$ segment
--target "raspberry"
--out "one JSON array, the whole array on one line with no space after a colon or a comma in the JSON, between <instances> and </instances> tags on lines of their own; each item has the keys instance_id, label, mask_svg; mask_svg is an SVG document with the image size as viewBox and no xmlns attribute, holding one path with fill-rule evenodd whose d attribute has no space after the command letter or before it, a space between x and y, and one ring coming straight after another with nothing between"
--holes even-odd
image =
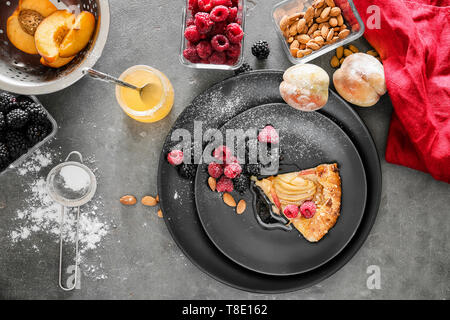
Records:
<instances>
[{"instance_id":1,"label":"raspberry","mask_svg":"<svg viewBox=\"0 0 450 320\"><path fill-rule=\"evenodd\" d=\"M188 0L188 7L190 11L191 9L191 12L198 12L198 0Z\"/></svg>"},{"instance_id":2,"label":"raspberry","mask_svg":"<svg viewBox=\"0 0 450 320\"><path fill-rule=\"evenodd\" d=\"M240 43L244 36L244 33L240 25L236 23L232 23L228 25L226 29L226 35L231 43Z\"/></svg>"},{"instance_id":3,"label":"raspberry","mask_svg":"<svg viewBox=\"0 0 450 320\"><path fill-rule=\"evenodd\" d=\"M222 165L215 162L211 162L208 166L208 172L211 177L216 178L216 179L221 177L223 173L223 167Z\"/></svg>"},{"instance_id":4,"label":"raspberry","mask_svg":"<svg viewBox=\"0 0 450 320\"><path fill-rule=\"evenodd\" d=\"M223 5L221 6L231 7L232 5L232 0L213 0L213 4L214 6L218 6Z\"/></svg>"},{"instance_id":5,"label":"raspberry","mask_svg":"<svg viewBox=\"0 0 450 320\"><path fill-rule=\"evenodd\" d=\"M226 58L226 54L223 52L214 52L209 58L209 62L212 64L225 64L227 60Z\"/></svg>"},{"instance_id":6,"label":"raspberry","mask_svg":"<svg viewBox=\"0 0 450 320\"><path fill-rule=\"evenodd\" d=\"M219 192L232 192L234 188L232 180L224 176L222 176L219 180L216 185L216 190Z\"/></svg>"},{"instance_id":7,"label":"raspberry","mask_svg":"<svg viewBox=\"0 0 450 320\"><path fill-rule=\"evenodd\" d=\"M223 145L218 147L213 151L213 156L222 163L225 163L227 159L229 159L232 155L232 154L231 150L226 146Z\"/></svg>"},{"instance_id":8,"label":"raspberry","mask_svg":"<svg viewBox=\"0 0 450 320\"><path fill-rule=\"evenodd\" d=\"M212 28L214 24L214 22L210 20L210 16L208 13L204 12L200 12L195 15L195 26L196 26L199 33L204 34L208 33Z\"/></svg>"},{"instance_id":9,"label":"raspberry","mask_svg":"<svg viewBox=\"0 0 450 320\"><path fill-rule=\"evenodd\" d=\"M173 150L168 154L167 159L170 164L174 166L180 165L183 161L184 154L183 153L181 150Z\"/></svg>"},{"instance_id":10,"label":"raspberry","mask_svg":"<svg viewBox=\"0 0 450 320\"><path fill-rule=\"evenodd\" d=\"M184 35L187 40L195 43L199 41L200 39L200 34L196 26L195 25L191 25L186 28Z\"/></svg>"},{"instance_id":11,"label":"raspberry","mask_svg":"<svg viewBox=\"0 0 450 320\"><path fill-rule=\"evenodd\" d=\"M298 206L294 205L287 205L284 210L283 212L286 217L292 219L296 218L298 216L299 210Z\"/></svg>"},{"instance_id":12,"label":"raspberry","mask_svg":"<svg viewBox=\"0 0 450 320\"><path fill-rule=\"evenodd\" d=\"M312 201L305 201L300 207L300 211L303 217L308 219L313 217L315 215L316 211L316 206L314 202Z\"/></svg>"},{"instance_id":13,"label":"raspberry","mask_svg":"<svg viewBox=\"0 0 450 320\"><path fill-rule=\"evenodd\" d=\"M239 0L232 0L232 6L237 7L239 4Z\"/></svg>"},{"instance_id":14,"label":"raspberry","mask_svg":"<svg viewBox=\"0 0 450 320\"><path fill-rule=\"evenodd\" d=\"M197 63L201 60L196 51L195 47L189 47L183 51L183 56L189 61L193 63Z\"/></svg>"},{"instance_id":15,"label":"raspberry","mask_svg":"<svg viewBox=\"0 0 450 320\"><path fill-rule=\"evenodd\" d=\"M277 131L271 126L269 125L262 129L258 135L258 141L262 142L263 143L269 143L278 144L279 142L279 136Z\"/></svg>"},{"instance_id":16,"label":"raspberry","mask_svg":"<svg viewBox=\"0 0 450 320\"><path fill-rule=\"evenodd\" d=\"M212 47L209 41L204 40L197 44L196 48L198 56L202 59L207 59L212 53Z\"/></svg>"},{"instance_id":17,"label":"raspberry","mask_svg":"<svg viewBox=\"0 0 450 320\"><path fill-rule=\"evenodd\" d=\"M239 58L237 57L229 57L226 62L227 65L233 66L238 62Z\"/></svg>"},{"instance_id":18,"label":"raspberry","mask_svg":"<svg viewBox=\"0 0 450 320\"><path fill-rule=\"evenodd\" d=\"M209 34L212 36L220 34L224 34L226 29L227 23L223 21L224 22L216 22L213 27Z\"/></svg>"},{"instance_id":19,"label":"raspberry","mask_svg":"<svg viewBox=\"0 0 450 320\"><path fill-rule=\"evenodd\" d=\"M238 10L238 8L236 7L233 7L229 8L229 13L227 19L227 21L231 23L236 21Z\"/></svg>"},{"instance_id":20,"label":"raspberry","mask_svg":"<svg viewBox=\"0 0 450 320\"><path fill-rule=\"evenodd\" d=\"M230 44L228 39L223 35L217 35L213 37L211 41L212 46L217 52L221 52L225 51L229 48Z\"/></svg>"},{"instance_id":21,"label":"raspberry","mask_svg":"<svg viewBox=\"0 0 450 320\"><path fill-rule=\"evenodd\" d=\"M186 22L186 26L191 26L195 24L195 22L194 18L190 17L192 18L189 18Z\"/></svg>"},{"instance_id":22,"label":"raspberry","mask_svg":"<svg viewBox=\"0 0 450 320\"><path fill-rule=\"evenodd\" d=\"M198 7L200 11L205 12L210 12L214 6L213 4L213 0L198 0Z\"/></svg>"},{"instance_id":23,"label":"raspberry","mask_svg":"<svg viewBox=\"0 0 450 320\"><path fill-rule=\"evenodd\" d=\"M240 174L241 174L242 170L241 166L237 163L230 163L232 164L227 164L224 169L224 175L229 178L232 179L236 177Z\"/></svg>"},{"instance_id":24,"label":"raspberry","mask_svg":"<svg viewBox=\"0 0 450 320\"><path fill-rule=\"evenodd\" d=\"M229 49L228 47L227 53L228 57L235 58L239 57L241 52L241 45L240 43L238 44L230 44Z\"/></svg>"},{"instance_id":25,"label":"raspberry","mask_svg":"<svg viewBox=\"0 0 450 320\"><path fill-rule=\"evenodd\" d=\"M210 15L211 20L218 22L225 21L228 17L229 13L229 9L226 7L222 5L221 5L214 7L211 12Z\"/></svg>"}]
</instances>

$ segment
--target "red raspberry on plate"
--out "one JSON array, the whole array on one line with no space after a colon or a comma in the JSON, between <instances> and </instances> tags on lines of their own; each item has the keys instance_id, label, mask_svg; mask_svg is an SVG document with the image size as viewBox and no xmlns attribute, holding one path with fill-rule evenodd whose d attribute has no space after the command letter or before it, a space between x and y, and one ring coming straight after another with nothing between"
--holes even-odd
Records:
<instances>
[{"instance_id":1,"label":"red raspberry on plate","mask_svg":"<svg viewBox=\"0 0 450 320\"><path fill-rule=\"evenodd\" d=\"M197 29L200 34L205 34L212 30L214 23L215 22L211 21L210 16L208 13L204 12L200 12L195 15L195 25Z\"/></svg>"},{"instance_id":2,"label":"red raspberry on plate","mask_svg":"<svg viewBox=\"0 0 450 320\"><path fill-rule=\"evenodd\" d=\"M226 55L224 52L219 52L215 51L208 59L211 64L225 64L227 60Z\"/></svg>"},{"instance_id":3,"label":"red raspberry on plate","mask_svg":"<svg viewBox=\"0 0 450 320\"><path fill-rule=\"evenodd\" d=\"M221 163L225 163L231 156L232 158L232 153L230 149L226 146L224 145L222 145L218 147L213 151L213 157L220 161Z\"/></svg>"},{"instance_id":4,"label":"red raspberry on plate","mask_svg":"<svg viewBox=\"0 0 450 320\"><path fill-rule=\"evenodd\" d=\"M244 33L240 25L236 23L232 23L228 25L226 29L226 35L230 42L233 43L240 43L244 36Z\"/></svg>"},{"instance_id":5,"label":"red raspberry on plate","mask_svg":"<svg viewBox=\"0 0 450 320\"><path fill-rule=\"evenodd\" d=\"M230 44L230 45L226 53L227 53L228 57L235 58L239 57L241 52L241 45L240 43L238 44Z\"/></svg>"},{"instance_id":6,"label":"red raspberry on plate","mask_svg":"<svg viewBox=\"0 0 450 320\"><path fill-rule=\"evenodd\" d=\"M224 176L223 176L217 181L216 186L216 190L219 192L232 192L234 188L232 180Z\"/></svg>"},{"instance_id":7,"label":"red raspberry on plate","mask_svg":"<svg viewBox=\"0 0 450 320\"><path fill-rule=\"evenodd\" d=\"M279 136L277 131L272 126L268 125L259 132L258 137L258 141L262 142L263 143L269 143L278 144L279 142Z\"/></svg>"},{"instance_id":8,"label":"red raspberry on plate","mask_svg":"<svg viewBox=\"0 0 450 320\"><path fill-rule=\"evenodd\" d=\"M213 4L213 0L198 0L198 7L200 11L205 12L210 12L214 6Z\"/></svg>"},{"instance_id":9,"label":"red raspberry on plate","mask_svg":"<svg viewBox=\"0 0 450 320\"><path fill-rule=\"evenodd\" d=\"M189 61L193 63L197 63L201 60L197 53L197 50L194 48L196 47L188 47L190 48L186 48L183 52L183 56Z\"/></svg>"},{"instance_id":10,"label":"red raspberry on plate","mask_svg":"<svg viewBox=\"0 0 450 320\"><path fill-rule=\"evenodd\" d=\"M223 35L217 35L213 37L211 41L212 46L216 51L221 52L225 51L229 48L230 44L229 40Z\"/></svg>"},{"instance_id":11,"label":"red raspberry on plate","mask_svg":"<svg viewBox=\"0 0 450 320\"><path fill-rule=\"evenodd\" d=\"M192 18L189 18L186 22L186 26L190 26L195 25L195 21L194 18L190 17Z\"/></svg>"},{"instance_id":12,"label":"red raspberry on plate","mask_svg":"<svg viewBox=\"0 0 450 320\"><path fill-rule=\"evenodd\" d=\"M222 22L216 22L213 27L209 34L211 36L217 35L220 34L224 34L226 29L227 24L228 23L224 21Z\"/></svg>"},{"instance_id":13,"label":"red raspberry on plate","mask_svg":"<svg viewBox=\"0 0 450 320\"><path fill-rule=\"evenodd\" d=\"M205 40L203 40L197 44L196 48L198 56L202 59L206 59L211 55L213 50L211 45L209 41Z\"/></svg>"},{"instance_id":14,"label":"red raspberry on plate","mask_svg":"<svg viewBox=\"0 0 450 320\"><path fill-rule=\"evenodd\" d=\"M167 158L168 162L172 165L175 166L180 165L183 161L184 154L183 153L181 150L172 150L172 151L168 153Z\"/></svg>"},{"instance_id":15,"label":"red raspberry on plate","mask_svg":"<svg viewBox=\"0 0 450 320\"><path fill-rule=\"evenodd\" d=\"M230 163L232 164L227 164L224 169L224 175L229 178L232 179L237 177L242 171L242 167L237 163Z\"/></svg>"},{"instance_id":16,"label":"red raspberry on plate","mask_svg":"<svg viewBox=\"0 0 450 320\"><path fill-rule=\"evenodd\" d=\"M238 10L238 8L236 7L233 7L229 8L229 13L227 19L227 21L231 23L236 21Z\"/></svg>"},{"instance_id":17,"label":"red raspberry on plate","mask_svg":"<svg viewBox=\"0 0 450 320\"><path fill-rule=\"evenodd\" d=\"M216 6L222 5L227 7L231 7L232 5L232 0L213 0L213 5Z\"/></svg>"},{"instance_id":18,"label":"red raspberry on plate","mask_svg":"<svg viewBox=\"0 0 450 320\"><path fill-rule=\"evenodd\" d=\"M222 5L221 5L214 7L211 12L210 15L211 20L218 22L225 21L228 17L229 13L229 9L226 7Z\"/></svg>"},{"instance_id":19,"label":"red raspberry on plate","mask_svg":"<svg viewBox=\"0 0 450 320\"><path fill-rule=\"evenodd\" d=\"M305 201L300 207L300 211L303 217L308 219L313 217L315 215L316 211L316 206L314 202L312 201Z\"/></svg>"},{"instance_id":20,"label":"red raspberry on plate","mask_svg":"<svg viewBox=\"0 0 450 320\"><path fill-rule=\"evenodd\" d=\"M287 205L284 210L283 212L286 217L292 219L296 218L298 216L299 210L298 206L294 205Z\"/></svg>"},{"instance_id":21,"label":"red raspberry on plate","mask_svg":"<svg viewBox=\"0 0 450 320\"><path fill-rule=\"evenodd\" d=\"M191 25L186 28L184 35L185 37L188 41L196 43L197 42L200 40L200 34L196 26L195 25Z\"/></svg>"},{"instance_id":22,"label":"red raspberry on plate","mask_svg":"<svg viewBox=\"0 0 450 320\"><path fill-rule=\"evenodd\" d=\"M221 177L223 173L223 167L222 165L215 162L211 162L208 166L208 172L211 177L216 178L216 179Z\"/></svg>"}]
</instances>

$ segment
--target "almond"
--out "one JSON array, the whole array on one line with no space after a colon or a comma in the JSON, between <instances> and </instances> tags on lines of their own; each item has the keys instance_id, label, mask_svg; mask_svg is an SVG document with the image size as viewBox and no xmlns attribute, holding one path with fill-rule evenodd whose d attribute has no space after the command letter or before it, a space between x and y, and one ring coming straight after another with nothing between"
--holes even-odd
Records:
<instances>
[{"instance_id":1,"label":"almond","mask_svg":"<svg viewBox=\"0 0 450 320\"><path fill-rule=\"evenodd\" d=\"M321 8L325 3L325 0L317 0L313 3L313 7L317 8Z\"/></svg>"},{"instance_id":2,"label":"almond","mask_svg":"<svg viewBox=\"0 0 450 320\"><path fill-rule=\"evenodd\" d=\"M306 20L303 18L301 19L297 22L297 27L296 25L297 31L298 33L302 33L302 32L304 29L306 25Z\"/></svg>"},{"instance_id":3,"label":"almond","mask_svg":"<svg viewBox=\"0 0 450 320\"><path fill-rule=\"evenodd\" d=\"M237 205L236 212L238 214L242 214L246 209L246 204L245 199L244 201L243 199L239 201Z\"/></svg>"},{"instance_id":4,"label":"almond","mask_svg":"<svg viewBox=\"0 0 450 320\"><path fill-rule=\"evenodd\" d=\"M291 43L290 48L291 49L296 49L294 48L298 49L299 47L299 42L296 40L295 40Z\"/></svg>"},{"instance_id":5,"label":"almond","mask_svg":"<svg viewBox=\"0 0 450 320\"><path fill-rule=\"evenodd\" d=\"M359 51L359 49L353 45L351 43L348 48L354 53L358 53Z\"/></svg>"},{"instance_id":6,"label":"almond","mask_svg":"<svg viewBox=\"0 0 450 320\"><path fill-rule=\"evenodd\" d=\"M223 199L224 203L231 207L236 207L236 203L232 195L228 193L224 193L223 195Z\"/></svg>"},{"instance_id":7,"label":"almond","mask_svg":"<svg viewBox=\"0 0 450 320\"><path fill-rule=\"evenodd\" d=\"M321 27L321 34L322 38L326 39L329 31L329 28L328 27L324 25L324 26Z\"/></svg>"},{"instance_id":8,"label":"almond","mask_svg":"<svg viewBox=\"0 0 450 320\"><path fill-rule=\"evenodd\" d=\"M313 8L312 6L308 8L305 13L304 18L307 22L311 20L314 16L314 6Z\"/></svg>"},{"instance_id":9,"label":"almond","mask_svg":"<svg viewBox=\"0 0 450 320\"><path fill-rule=\"evenodd\" d=\"M296 13L288 17L289 21L293 22L300 18L304 16L304 13L303 12L299 12L297 13Z\"/></svg>"},{"instance_id":10,"label":"almond","mask_svg":"<svg viewBox=\"0 0 450 320\"><path fill-rule=\"evenodd\" d=\"M124 205L132 205L136 204L137 201L135 197L131 195L128 195L124 196L120 198L120 202Z\"/></svg>"},{"instance_id":11,"label":"almond","mask_svg":"<svg viewBox=\"0 0 450 320\"><path fill-rule=\"evenodd\" d=\"M336 27L338 25L338 21L337 19L333 17L334 18L330 18L329 21L328 21L331 27Z\"/></svg>"},{"instance_id":12,"label":"almond","mask_svg":"<svg viewBox=\"0 0 450 320\"><path fill-rule=\"evenodd\" d=\"M332 29L330 29L327 35L326 40L327 42L331 41L334 35L334 30Z\"/></svg>"},{"instance_id":13,"label":"almond","mask_svg":"<svg viewBox=\"0 0 450 320\"><path fill-rule=\"evenodd\" d=\"M344 49L344 56L347 57L353 54L353 52L352 51L348 49Z\"/></svg>"},{"instance_id":14,"label":"almond","mask_svg":"<svg viewBox=\"0 0 450 320\"><path fill-rule=\"evenodd\" d=\"M337 56L333 56L331 60L331 62L330 62L332 67L335 68L339 67L340 63L339 62L339 58L338 60Z\"/></svg>"},{"instance_id":15,"label":"almond","mask_svg":"<svg viewBox=\"0 0 450 320\"><path fill-rule=\"evenodd\" d=\"M341 14L337 16L338 26L339 26L343 25L344 21L342 16Z\"/></svg>"},{"instance_id":16,"label":"almond","mask_svg":"<svg viewBox=\"0 0 450 320\"><path fill-rule=\"evenodd\" d=\"M340 46L342 47L338 47L336 50L336 55L338 59L341 59L343 55L344 49L344 47Z\"/></svg>"},{"instance_id":17,"label":"almond","mask_svg":"<svg viewBox=\"0 0 450 320\"><path fill-rule=\"evenodd\" d=\"M157 205L157 201L154 197L150 196L146 196L142 198L141 203L146 206L155 206Z\"/></svg>"},{"instance_id":18,"label":"almond","mask_svg":"<svg viewBox=\"0 0 450 320\"><path fill-rule=\"evenodd\" d=\"M289 35L291 36L295 36L297 33L297 26L298 25L294 24L290 26L289 29Z\"/></svg>"},{"instance_id":19,"label":"almond","mask_svg":"<svg viewBox=\"0 0 450 320\"><path fill-rule=\"evenodd\" d=\"M320 15L320 18L325 19L328 17L331 11L331 8L330 7L326 7L322 12Z\"/></svg>"},{"instance_id":20,"label":"almond","mask_svg":"<svg viewBox=\"0 0 450 320\"><path fill-rule=\"evenodd\" d=\"M212 191L216 191L216 179L212 177L209 177L208 180L208 184L210 188Z\"/></svg>"},{"instance_id":21,"label":"almond","mask_svg":"<svg viewBox=\"0 0 450 320\"><path fill-rule=\"evenodd\" d=\"M338 35L339 38L342 39L346 38L350 33L350 30L346 29L345 29L341 31L340 31Z\"/></svg>"},{"instance_id":22,"label":"almond","mask_svg":"<svg viewBox=\"0 0 450 320\"><path fill-rule=\"evenodd\" d=\"M310 41L306 44L307 48L309 48L313 50L317 50L320 49L320 45L316 43L311 40L312 41Z\"/></svg>"},{"instance_id":23,"label":"almond","mask_svg":"<svg viewBox=\"0 0 450 320\"><path fill-rule=\"evenodd\" d=\"M305 44L310 40L310 37L308 35L304 34L300 35L297 38L297 39L300 43Z\"/></svg>"},{"instance_id":24,"label":"almond","mask_svg":"<svg viewBox=\"0 0 450 320\"><path fill-rule=\"evenodd\" d=\"M334 7L335 5L334 1L332 0L325 0L326 4L330 7Z\"/></svg>"},{"instance_id":25,"label":"almond","mask_svg":"<svg viewBox=\"0 0 450 320\"><path fill-rule=\"evenodd\" d=\"M316 23L314 23L309 29L307 33L309 35L313 34L318 28L318 24Z\"/></svg>"},{"instance_id":26,"label":"almond","mask_svg":"<svg viewBox=\"0 0 450 320\"><path fill-rule=\"evenodd\" d=\"M330 11L330 16L335 17L339 16L341 13L341 9L338 7L333 7Z\"/></svg>"},{"instance_id":27,"label":"almond","mask_svg":"<svg viewBox=\"0 0 450 320\"><path fill-rule=\"evenodd\" d=\"M286 30L286 29L289 25L289 21L290 23L288 16L285 15L280 21L280 28L282 31Z\"/></svg>"},{"instance_id":28,"label":"almond","mask_svg":"<svg viewBox=\"0 0 450 320\"><path fill-rule=\"evenodd\" d=\"M163 218L163 214L161 209L159 209L157 213L157 214L159 218Z\"/></svg>"},{"instance_id":29,"label":"almond","mask_svg":"<svg viewBox=\"0 0 450 320\"><path fill-rule=\"evenodd\" d=\"M316 8L314 11L314 18L318 18L322 12L324 8Z\"/></svg>"},{"instance_id":30,"label":"almond","mask_svg":"<svg viewBox=\"0 0 450 320\"><path fill-rule=\"evenodd\" d=\"M378 53L374 50L370 50L366 52L366 53L375 57L379 56L378 55Z\"/></svg>"}]
</instances>

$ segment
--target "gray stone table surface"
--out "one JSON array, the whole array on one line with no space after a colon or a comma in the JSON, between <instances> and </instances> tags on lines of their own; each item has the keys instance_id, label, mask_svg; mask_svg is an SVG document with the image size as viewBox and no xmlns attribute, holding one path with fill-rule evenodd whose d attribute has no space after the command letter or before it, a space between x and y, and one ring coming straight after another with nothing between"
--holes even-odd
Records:
<instances>
[{"instance_id":1,"label":"gray stone table surface","mask_svg":"<svg viewBox=\"0 0 450 320\"><path fill-rule=\"evenodd\" d=\"M384 153L392 106L387 94L374 108L356 108L373 136L381 157L383 176L383 190L379 214L371 233L363 247L345 267L321 283L310 288L288 294L272 295L253 294L234 289L216 281L195 267L181 252L172 239L162 219L157 218L156 209L141 206L123 207L118 199L125 194L143 195L156 194L157 165L164 138L177 117L194 97L215 83L232 75L232 72L202 71L185 68L178 62L181 16L183 0L160 1L133 0L127 1L111 0L111 26L107 43L102 56L94 67L117 76L128 67L138 64L151 65L166 73L174 85L176 94L174 109L166 119L154 124L141 124L127 117L119 108L114 95L114 88L107 84L86 78L60 92L39 97L59 124L57 136L43 150L55 154L52 164L33 174L20 175L16 169L0 177L0 298L51 299L294 299L420 298L450 299L449 210L450 188L448 184L436 181L427 174L384 162ZM57 236L37 232L22 241L12 241L11 233L17 226L17 213L28 205L29 185L39 177L45 177L52 166L61 162L67 153L76 149L95 161L99 185L95 200L103 205L98 209L99 219L109 224L109 231L96 249L86 251L84 258L96 271L101 270L101 276L90 276L88 270L83 270L80 289L65 293L57 287L58 249ZM279 0L248 0L245 58L255 69L270 68L283 70L290 66L271 23L270 13L272 6ZM267 63L258 63L250 51L251 43L261 38L269 41L272 51ZM381 289L369 290L367 286L367 268L372 265L380 266L381 273ZM313 61L327 70L331 76L333 71L329 65L332 52ZM363 39L354 43L361 49L370 48Z\"/></svg>"}]
</instances>

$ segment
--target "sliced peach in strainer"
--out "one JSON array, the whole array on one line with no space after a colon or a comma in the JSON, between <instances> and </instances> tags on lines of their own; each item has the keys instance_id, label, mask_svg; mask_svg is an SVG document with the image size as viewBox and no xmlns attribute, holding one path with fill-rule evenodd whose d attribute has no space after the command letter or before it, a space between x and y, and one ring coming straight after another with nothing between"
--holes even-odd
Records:
<instances>
[{"instance_id":1,"label":"sliced peach in strainer","mask_svg":"<svg viewBox=\"0 0 450 320\"><path fill-rule=\"evenodd\" d=\"M68 57L73 56L85 48L91 38L94 31L95 25L95 19L94 15L87 11L83 11L78 16L73 27L67 34L63 40L60 47L60 57Z\"/></svg>"},{"instance_id":2,"label":"sliced peach in strainer","mask_svg":"<svg viewBox=\"0 0 450 320\"><path fill-rule=\"evenodd\" d=\"M7 19L7 35L10 41L17 49L30 54L37 54L38 52L35 45L34 36L36 30L40 23L48 16L57 10L53 4L47 0L21 0L18 6L12 15Z\"/></svg>"},{"instance_id":3,"label":"sliced peach in strainer","mask_svg":"<svg viewBox=\"0 0 450 320\"><path fill-rule=\"evenodd\" d=\"M53 68L59 68L71 62L75 57L76 56L74 56L66 58L58 57L55 61L51 62L46 61L44 57L41 57L40 62L42 65Z\"/></svg>"},{"instance_id":4,"label":"sliced peach in strainer","mask_svg":"<svg viewBox=\"0 0 450 320\"><path fill-rule=\"evenodd\" d=\"M75 16L71 13L65 10L58 10L43 20L38 27L35 33L35 42L38 53L48 62L51 63L55 62L59 57L59 49L62 42L66 35L72 28L75 22Z\"/></svg>"}]
</instances>

